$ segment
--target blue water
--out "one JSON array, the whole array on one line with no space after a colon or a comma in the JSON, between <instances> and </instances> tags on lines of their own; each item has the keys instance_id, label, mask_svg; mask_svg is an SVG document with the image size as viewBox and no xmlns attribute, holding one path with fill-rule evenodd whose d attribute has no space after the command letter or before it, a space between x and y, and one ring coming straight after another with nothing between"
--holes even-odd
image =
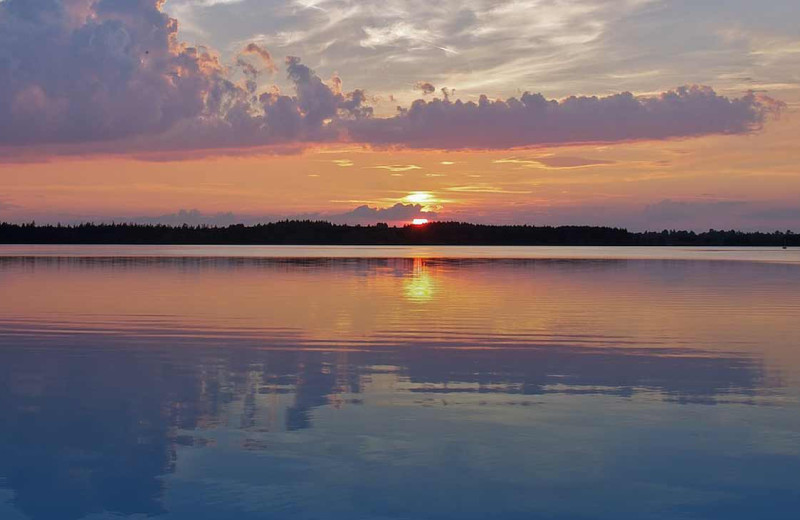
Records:
<instances>
[{"instance_id":1,"label":"blue water","mask_svg":"<svg viewBox=\"0 0 800 520\"><path fill-rule=\"evenodd\" d=\"M276 248L241 256L205 247L202 254L176 254L174 250L64 247L48 250L17 248L0 250L0 519L461 519L796 519L800 506L800 264L770 249L720 257L718 250L632 252L627 260L624 250L515 255L513 250L469 259L443 248L395 259L373 250L361 255L300 251L284 259Z\"/></svg>"}]
</instances>

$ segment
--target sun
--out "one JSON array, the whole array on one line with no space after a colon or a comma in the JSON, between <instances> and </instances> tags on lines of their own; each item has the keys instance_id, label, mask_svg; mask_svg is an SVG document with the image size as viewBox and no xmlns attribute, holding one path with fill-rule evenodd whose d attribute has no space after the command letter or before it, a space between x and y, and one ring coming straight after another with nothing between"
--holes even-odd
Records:
<instances>
[{"instance_id":1,"label":"sun","mask_svg":"<svg viewBox=\"0 0 800 520\"><path fill-rule=\"evenodd\" d=\"M429 220L425 218L414 218L412 221L412 225L419 226L427 224Z\"/></svg>"}]
</instances>

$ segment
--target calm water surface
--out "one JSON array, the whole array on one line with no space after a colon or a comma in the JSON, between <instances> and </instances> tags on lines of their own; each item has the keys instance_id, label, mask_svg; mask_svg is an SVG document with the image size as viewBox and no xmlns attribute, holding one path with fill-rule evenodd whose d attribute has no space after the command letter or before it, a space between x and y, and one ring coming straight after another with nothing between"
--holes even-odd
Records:
<instances>
[{"instance_id":1,"label":"calm water surface","mask_svg":"<svg viewBox=\"0 0 800 520\"><path fill-rule=\"evenodd\" d=\"M598 248L369 248L77 246L0 246L0 519L486 519L797 519L800 497L800 251L772 249Z\"/></svg>"}]
</instances>

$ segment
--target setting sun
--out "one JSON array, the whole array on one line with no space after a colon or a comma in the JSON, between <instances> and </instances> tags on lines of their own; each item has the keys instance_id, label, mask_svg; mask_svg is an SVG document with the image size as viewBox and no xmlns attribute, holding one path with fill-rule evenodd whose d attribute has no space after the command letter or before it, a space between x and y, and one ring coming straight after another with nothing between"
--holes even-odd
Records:
<instances>
[{"instance_id":1,"label":"setting sun","mask_svg":"<svg viewBox=\"0 0 800 520\"><path fill-rule=\"evenodd\" d=\"M800 514L800 384L800 8L800 0L390 0L0 0L0 477L0 520L260 518L448 519L485 518L777 520Z\"/></svg>"}]
</instances>

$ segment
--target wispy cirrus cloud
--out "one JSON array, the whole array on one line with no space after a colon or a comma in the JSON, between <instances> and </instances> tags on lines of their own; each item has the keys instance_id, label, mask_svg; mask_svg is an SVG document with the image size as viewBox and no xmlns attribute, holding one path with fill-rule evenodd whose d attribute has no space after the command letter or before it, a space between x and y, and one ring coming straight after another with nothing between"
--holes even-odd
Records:
<instances>
[{"instance_id":1,"label":"wispy cirrus cloud","mask_svg":"<svg viewBox=\"0 0 800 520\"><path fill-rule=\"evenodd\" d=\"M528 194L532 192L528 190L521 190L509 189L484 183L480 184L464 185L447 187L446 190L451 192L466 193L486 193L490 194L494 193L501 194Z\"/></svg>"},{"instance_id":2,"label":"wispy cirrus cloud","mask_svg":"<svg viewBox=\"0 0 800 520\"><path fill-rule=\"evenodd\" d=\"M537 157L529 159L519 158L494 159L493 163L498 164L516 164L526 168L563 169L572 169L615 164L615 161L571 156L558 156L546 155L548 156Z\"/></svg>"},{"instance_id":3,"label":"wispy cirrus cloud","mask_svg":"<svg viewBox=\"0 0 800 520\"><path fill-rule=\"evenodd\" d=\"M404 172L423 169L420 166L411 164L413 165L383 165L373 166L370 168L377 169L382 169L387 170L391 172Z\"/></svg>"}]
</instances>

